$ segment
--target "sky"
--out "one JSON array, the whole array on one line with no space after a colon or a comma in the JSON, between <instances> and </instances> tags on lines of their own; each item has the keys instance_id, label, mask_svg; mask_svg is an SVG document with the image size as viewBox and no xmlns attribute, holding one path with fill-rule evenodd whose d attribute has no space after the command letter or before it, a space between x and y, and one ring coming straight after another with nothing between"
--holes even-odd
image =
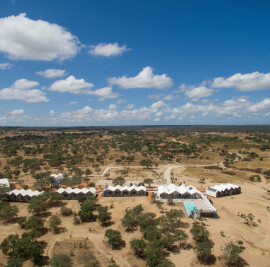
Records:
<instances>
[{"instance_id":1,"label":"sky","mask_svg":"<svg viewBox=\"0 0 270 267\"><path fill-rule=\"evenodd\" d=\"M270 1L228 0L191 0L187 1L175 0L165 1L121 0L0 0L0 126L94 126L117 125L185 125L270 124Z\"/></svg>"}]
</instances>

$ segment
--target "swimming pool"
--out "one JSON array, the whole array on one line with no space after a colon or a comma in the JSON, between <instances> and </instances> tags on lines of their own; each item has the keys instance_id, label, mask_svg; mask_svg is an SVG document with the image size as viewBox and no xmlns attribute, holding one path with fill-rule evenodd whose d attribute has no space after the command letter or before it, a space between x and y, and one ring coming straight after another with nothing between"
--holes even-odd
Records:
<instances>
[{"instance_id":1,"label":"swimming pool","mask_svg":"<svg viewBox=\"0 0 270 267\"><path fill-rule=\"evenodd\" d=\"M187 217L189 217L190 216L192 212L194 212L194 216L196 217L199 216L199 212L196 206L193 202L183 202L183 204Z\"/></svg>"}]
</instances>

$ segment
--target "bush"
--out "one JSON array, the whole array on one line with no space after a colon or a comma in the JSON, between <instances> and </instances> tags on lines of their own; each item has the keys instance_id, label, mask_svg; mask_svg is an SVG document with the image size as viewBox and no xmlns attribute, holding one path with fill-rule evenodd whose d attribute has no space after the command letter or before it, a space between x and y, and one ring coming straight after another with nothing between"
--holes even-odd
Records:
<instances>
[{"instance_id":1,"label":"bush","mask_svg":"<svg viewBox=\"0 0 270 267\"><path fill-rule=\"evenodd\" d=\"M49 221L50 227L53 228L54 232L56 233L58 230L59 224L60 226L62 222L61 219L57 216L52 216Z\"/></svg>"},{"instance_id":2,"label":"bush","mask_svg":"<svg viewBox=\"0 0 270 267\"><path fill-rule=\"evenodd\" d=\"M71 258L68 255L64 254L57 254L53 256L50 262L50 266L55 267L71 267L73 266Z\"/></svg>"},{"instance_id":3,"label":"bush","mask_svg":"<svg viewBox=\"0 0 270 267\"><path fill-rule=\"evenodd\" d=\"M104 207L99 207L98 210L98 215L97 217L100 222L103 226L107 225L107 224L111 219L111 214L112 213L108 212L108 207L106 206Z\"/></svg>"},{"instance_id":4,"label":"bush","mask_svg":"<svg viewBox=\"0 0 270 267\"><path fill-rule=\"evenodd\" d=\"M145 254L146 242L142 239L134 239L130 241L130 246L134 251L137 256L141 258L144 258Z\"/></svg>"},{"instance_id":5,"label":"bush","mask_svg":"<svg viewBox=\"0 0 270 267\"><path fill-rule=\"evenodd\" d=\"M108 243L115 249L116 248L122 247L121 246L123 243L122 236L120 232L116 230L108 229L105 233L105 237L109 238L108 239Z\"/></svg>"},{"instance_id":6,"label":"bush","mask_svg":"<svg viewBox=\"0 0 270 267\"><path fill-rule=\"evenodd\" d=\"M62 216L68 216L72 215L72 210L69 208L65 207L61 207L60 212Z\"/></svg>"},{"instance_id":7,"label":"bush","mask_svg":"<svg viewBox=\"0 0 270 267\"><path fill-rule=\"evenodd\" d=\"M223 257L226 261L227 266L241 266L242 258L240 257L240 253L242 253L242 251L240 247L236 245L231 242L227 244L226 244L224 248L222 249L223 253Z\"/></svg>"}]
</instances>

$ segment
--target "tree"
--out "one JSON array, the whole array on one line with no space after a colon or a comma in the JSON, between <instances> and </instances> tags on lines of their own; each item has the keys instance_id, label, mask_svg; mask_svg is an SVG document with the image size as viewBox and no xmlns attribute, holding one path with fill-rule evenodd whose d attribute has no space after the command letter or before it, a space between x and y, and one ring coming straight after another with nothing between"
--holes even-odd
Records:
<instances>
[{"instance_id":1,"label":"tree","mask_svg":"<svg viewBox=\"0 0 270 267\"><path fill-rule=\"evenodd\" d=\"M149 188L153 182L153 179L147 178L145 179L144 179L143 183L146 184L148 184Z\"/></svg>"},{"instance_id":2,"label":"tree","mask_svg":"<svg viewBox=\"0 0 270 267\"><path fill-rule=\"evenodd\" d=\"M6 267L21 267L23 264L24 260L20 258L14 257L10 258L7 262L7 263Z\"/></svg>"},{"instance_id":3,"label":"tree","mask_svg":"<svg viewBox=\"0 0 270 267\"><path fill-rule=\"evenodd\" d=\"M98 210L98 214L97 218L103 226L107 225L107 224L111 219L111 214L112 213L108 212L108 206L104 206L106 207L99 207Z\"/></svg>"},{"instance_id":4,"label":"tree","mask_svg":"<svg viewBox=\"0 0 270 267\"><path fill-rule=\"evenodd\" d=\"M116 230L108 229L105 233L105 237L109 238L108 239L108 242L111 246L113 249L121 247L121 246L123 243L122 236L120 232Z\"/></svg>"},{"instance_id":5,"label":"tree","mask_svg":"<svg viewBox=\"0 0 270 267\"><path fill-rule=\"evenodd\" d=\"M54 231L54 233L57 233L59 225L61 225L62 221L61 220L58 216L52 216L49 221L50 226Z\"/></svg>"},{"instance_id":6,"label":"tree","mask_svg":"<svg viewBox=\"0 0 270 267\"><path fill-rule=\"evenodd\" d=\"M193 236L194 240L198 242L201 242L208 241L209 233L205 226L198 224L194 224L192 227L192 229L190 231Z\"/></svg>"},{"instance_id":7,"label":"tree","mask_svg":"<svg viewBox=\"0 0 270 267\"><path fill-rule=\"evenodd\" d=\"M88 176L92 174L92 171L90 169L86 169L85 174L86 175Z\"/></svg>"},{"instance_id":8,"label":"tree","mask_svg":"<svg viewBox=\"0 0 270 267\"><path fill-rule=\"evenodd\" d=\"M42 197L47 200L46 201L49 207L57 207L61 205L61 200L63 200L63 196L60 194L56 192L44 192L42 196Z\"/></svg>"},{"instance_id":9,"label":"tree","mask_svg":"<svg viewBox=\"0 0 270 267\"><path fill-rule=\"evenodd\" d=\"M133 249L136 255L141 258L144 258L145 254L146 242L142 239L133 239L130 241L130 245L131 249Z\"/></svg>"},{"instance_id":10,"label":"tree","mask_svg":"<svg viewBox=\"0 0 270 267\"><path fill-rule=\"evenodd\" d=\"M144 159L140 161L140 165L143 166L147 167L147 170L148 168L153 166L153 162L149 159Z\"/></svg>"},{"instance_id":11,"label":"tree","mask_svg":"<svg viewBox=\"0 0 270 267\"><path fill-rule=\"evenodd\" d=\"M29 233L24 233L20 239L18 235L10 235L1 243L1 247L2 251L5 255L10 254L11 254L11 258L12 257L20 258L25 260L30 259L34 260L35 263L39 262L44 251L42 246L40 242L35 241L32 233L31 232Z\"/></svg>"},{"instance_id":12,"label":"tree","mask_svg":"<svg viewBox=\"0 0 270 267\"><path fill-rule=\"evenodd\" d=\"M25 229L41 229L44 225L44 220L42 218L35 216L33 216L29 218L25 223Z\"/></svg>"},{"instance_id":13,"label":"tree","mask_svg":"<svg viewBox=\"0 0 270 267\"><path fill-rule=\"evenodd\" d=\"M114 181L112 181L113 185L117 186L115 185L121 185L121 186L125 183L125 179L122 177L118 177L112 180Z\"/></svg>"},{"instance_id":14,"label":"tree","mask_svg":"<svg viewBox=\"0 0 270 267\"><path fill-rule=\"evenodd\" d=\"M38 214L47 210L47 204L39 197L35 197L33 198L32 198L28 207L28 211L31 213Z\"/></svg>"},{"instance_id":15,"label":"tree","mask_svg":"<svg viewBox=\"0 0 270 267\"><path fill-rule=\"evenodd\" d=\"M8 203L0 203L0 221L11 222L17 217L18 211L18 207L16 206L12 206Z\"/></svg>"},{"instance_id":16,"label":"tree","mask_svg":"<svg viewBox=\"0 0 270 267\"><path fill-rule=\"evenodd\" d=\"M64 254L58 254L54 255L50 261L50 266L55 267L71 267L73 266L71 258L68 255Z\"/></svg>"},{"instance_id":17,"label":"tree","mask_svg":"<svg viewBox=\"0 0 270 267\"><path fill-rule=\"evenodd\" d=\"M155 219L156 215L157 214L151 213L143 213L145 214L140 214L138 217L140 229L143 234L145 233L148 226L156 226L158 223L159 222Z\"/></svg>"},{"instance_id":18,"label":"tree","mask_svg":"<svg viewBox=\"0 0 270 267\"><path fill-rule=\"evenodd\" d=\"M214 264L216 260L216 258L211 252L213 245L211 241L209 239L208 241L198 242L197 242L195 247L194 249L197 253L197 257L200 262L204 264Z\"/></svg>"},{"instance_id":19,"label":"tree","mask_svg":"<svg viewBox=\"0 0 270 267\"><path fill-rule=\"evenodd\" d=\"M175 236L176 240L180 241L179 247L180 246L181 248L182 242L184 242L188 239L188 235L182 230L176 230L175 232Z\"/></svg>"},{"instance_id":20,"label":"tree","mask_svg":"<svg viewBox=\"0 0 270 267\"><path fill-rule=\"evenodd\" d=\"M224 248L222 248L223 253L223 257L226 261L227 266L241 266L241 263L242 259L240 255L241 252L242 254L242 249L238 246L230 242L231 243L227 243Z\"/></svg>"},{"instance_id":21,"label":"tree","mask_svg":"<svg viewBox=\"0 0 270 267\"><path fill-rule=\"evenodd\" d=\"M155 241L153 242L148 243L145 254L146 256L146 266L153 267L157 266L161 261L163 257L163 249L162 245L158 242Z\"/></svg>"},{"instance_id":22,"label":"tree","mask_svg":"<svg viewBox=\"0 0 270 267\"><path fill-rule=\"evenodd\" d=\"M81 206L81 210L78 213L79 217L81 218L82 222L88 222L92 221L94 217L93 212L95 209L94 205L93 204L93 203L86 201L84 201Z\"/></svg>"}]
</instances>

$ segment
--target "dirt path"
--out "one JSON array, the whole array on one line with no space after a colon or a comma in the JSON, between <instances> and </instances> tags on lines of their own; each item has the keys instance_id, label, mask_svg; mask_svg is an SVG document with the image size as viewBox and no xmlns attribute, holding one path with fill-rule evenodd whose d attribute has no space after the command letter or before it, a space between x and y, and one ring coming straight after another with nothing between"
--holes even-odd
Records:
<instances>
[{"instance_id":1,"label":"dirt path","mask_svg":"<svg viewBox=\"0 0 270 267\"><path fill-rule=\"evenodd\" d=\"M180 167L176 165L174 166L166 166L167 169L165 170L164 175L164 180L168 181L167 182L167 184L171 184L172 183L171 178L171 172L173 168L177 168Z\"/></svg>"}]
</instances>

